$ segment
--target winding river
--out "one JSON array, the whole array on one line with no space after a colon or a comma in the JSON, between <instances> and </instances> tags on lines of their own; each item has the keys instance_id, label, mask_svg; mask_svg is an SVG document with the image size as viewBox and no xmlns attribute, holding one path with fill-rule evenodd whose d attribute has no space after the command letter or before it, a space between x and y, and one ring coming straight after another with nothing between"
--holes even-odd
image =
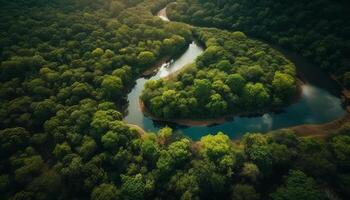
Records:
<instances>
[{"instance_id":1,"label":"winding river","mask_svg":"<svg viewBox=\"0 0 350 200\"><path fill-rule=\"evenodd\" d=\"M331 121L343 116L346 112L342 104L340 97L340 89L336 83L330 78L328 74L295 53L274 47L282 53L295 64L298 74L306 82L302 87L302 91L300 99L295 103L285 108L283 112L277 113L267 113L261 116L251 117L236 117L221 124L208 126L184 126L168 123L155 121L144 115L140 108L139 98L147 80L154 80L164 77L173 72L177 71L185 65L194 62L197 56L201 54L204 50L197 44L193 41L184 53L176 59L163 64L154 75L149 78L142 77L136 80L136 84L127 97L128 103L127 113L123 119L128 123L138 125L146 130L155 132L167 125L171 127L176 131L180 131L194 140L196 140L209 133L216 133L220 131L225 133L233 139L240 138L245 132L261 132L303 124L319 124ZM166 16L166 11L164 7L157 15L165 21L170 21Z\"/></svg>"}]
</instances>

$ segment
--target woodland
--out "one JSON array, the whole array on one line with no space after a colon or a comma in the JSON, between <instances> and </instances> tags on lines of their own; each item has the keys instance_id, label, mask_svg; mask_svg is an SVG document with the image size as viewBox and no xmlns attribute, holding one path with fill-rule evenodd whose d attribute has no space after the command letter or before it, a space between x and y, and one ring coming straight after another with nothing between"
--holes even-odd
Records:
<instances>
[{"instance_id":1,"label":"woodland","mask_svg":"<svg viewBox=\"0 0 350 200\"><path fill-rule=\"evenodd\" d=\"M176 4L169 0L0 0L0 199L21 200L87 199L102 200L180 199L184 200L211 199L256 200L260 199L289 200L350 199L350 124L345 124L324 137L300 136L290 129L275 130L267 133L248 133L238 140L232 140L224 133L209 133L196 142L180 132L166 126L156 132L142 132L123 121L126 96L137 78L164 57L174 57L184 51L192 40L199 41L206 50L195 62L185 67L174 76L148 82L140 99L152 115L163 119L186 118L214 118L246 112L263 112L290 104L299 93L295 65L264 41L275 43L301 54L332 74L345 88L350 86L349 50L350 44L349 4L345 1L326 0L292 1L269 0L265 1L247 0L178 0ZM168 16L172 21L168 23L154 15L168 4Z\"/></svg>"}]
</instances>

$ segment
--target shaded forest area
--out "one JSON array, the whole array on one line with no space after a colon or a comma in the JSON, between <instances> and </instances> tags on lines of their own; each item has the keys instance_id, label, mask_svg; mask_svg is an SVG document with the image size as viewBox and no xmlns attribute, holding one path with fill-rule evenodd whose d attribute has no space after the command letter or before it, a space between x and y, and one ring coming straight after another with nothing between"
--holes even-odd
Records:
<instances>
[{"instance_id":1,"label":"shaded forest area","mask_svg":"<svg viewBox=\"0 0 350 200\"><path fill-rule=\"evenodd\" d=\"M350 87L350 24L347 22L350 17L350 2L333 0L314 0L310 1L296 0L270 0L266 1L252 0L179 0L176 4L172 4L167 8L169 18L178 21L184 21L191 24L207 27L215 27L245 32L246 34L281 46L296 51L322 68L334 74L346 87Z\"/></svg>"},{"instance_id":2,"label":"shaded forest area","mask_svg":"<svg viewBox=\"0 0 350 200\"><path fill-rule=\"evenodd\" d=\"M195 142L167 127L156 133L141 134L122 121L122 107L125 103L125 97L136 77L162 57L175 55L182 51L192 39L193 31L190 26L180 23L165 23L152 15L169 2L165 0L49 0L0 0L0 60L0 199L16 200L73 199L112 200L121 199L276 199L322 199L337 198L350 199L350 126L345 126L324 140L296 137L290 130L282 130L267 134L254 133L245 135L240 141L232 141L224 134L208 135Z\"/></svg>"}]
</instances>

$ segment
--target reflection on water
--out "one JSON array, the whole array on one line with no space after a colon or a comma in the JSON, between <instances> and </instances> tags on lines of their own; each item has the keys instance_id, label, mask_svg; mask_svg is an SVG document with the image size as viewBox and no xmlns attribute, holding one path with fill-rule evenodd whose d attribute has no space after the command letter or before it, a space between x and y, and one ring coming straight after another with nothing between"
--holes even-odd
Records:
<instances>
[{"instance_id":1,"label":"reflection on water","mask_svg":"<svg viewBox=\"0 0 350 200\"><path fill-rule=\"evenodd\" d=\"M127 114L124 119L127 123L136 124L148 131L157 131L161 128L167 125L181 132L195 140L209 133L223 132L227 134L232 138L238 138L247 132L264 132L275 129L310 123L320 124L330 121L340 117L346 113L342 105L339 97L339 88L335 83L328 75L318 67L311 64L301 57L291 52L275 47L280 51L296 65L298 73L307 83L302 86L302 93L299 101L285 108L284 112L278 113L267 113L261 116L255 117L237 117L222 124L202 127L198 126L187 127L174 124L154 121L143 115L140 109L139 98L144 87L145 82L150 79L141 78L137 79L136 84L128 96L128 104ZM192 42L184 54L173 62L162 65L159 70L151 79L155 80L168 75L180 69L187 64L192 63L204 50L195 43ZM158 14L163 20L168 21L164 8Z\"/></svg>"},{"instance_id":2,"label":"reflection on water","mask_svg":"<svg viewBox=\"0 0 350 200\"><path fill-rule=\"evenodd\" d=\"M151 80L155 80L160 78L165 77L174 72L177 71L186 65L194 62L197 56L199 56L203 51L203 49L198 45L194 42L192 42L189 46L185 53L180 56L180 57L175 60L177 61L171 60L170 62L163 64L159 70L156 75L155 75L150 78Z\"/></svg>"},{"instance_id":3,"label":"reflection on water","mask_svg":"<svg viewBox=\"0 0 350 200\"><path fill-rule=\"evenodd\" d=\"M163 16L159 16L162 20L166 21L170 21L169 20L167 17Z\"/></svg>"},{"instance_id":4,"label":"reflection on water","mask_svg":"<svg viewBox=\"0 0 350 200\"><path fill-rule=\"evenodd\" d=\"M147 130L151 130L153 131L158 130L158 127L154 124L152 120L144 115L141 111L139 102L139 98L144 88L144 85L147 80L156 80L160 78L164 77L180 69L186 65L192 63L196 58L198 56L203 52L202 48L193 41L189 46L187 50L175 61L173 60L168 63L163 64L160 68L155 75L149 78L140 78L136 80L136 84L130 93L129 93L127 98L128 102L127 114L123 119L128 123L135 124L145 128Z\"/></svg>"},{"instance_id":5,"label":"reflection on water","mask_svg":"<svg viewBox=\"0 0 350 200\"><path fill-rule=\"evenodd\" d=\"M139 78L136 82L135 86L128 96L129 105L127 114L124 119L128 123L136 124L142 127L147 131L156 131L165 126L168 125L182 132L195 140L209 133L216 133L220 131L226 133L232 138L238 138L247 132L264 132L275 129L308 123L322 123L330 121L342 116L345 112L341 104L340 98L324 89L308 83L302 86L302 93L299 101L285 108L284 112L278 113L269 113L256 117L238 117L219 125L214 125L206 127L189 127L161 122L156 122L143 115L140 109L139 102L139 97L144 87L145 82L149 79ZM198 55L203 51L197 44L192 43L184 54L174 62L165 64L159 70L151 79L158 79L176 71L185 65L193 62ZM313 71L313 76L318 75L317 71ZM319 79L322 79L322 75L319 75ZM333 81L327 84L335 84ZM317 67L314 69L320 71ZM300 69L301 73L304 68ZM308 80L307 76L303 77Z\"/></svg>"},{"instance_id":6,"label":"reflection on water","mask_svg":"<svg viewBox=\"0 0 350 200\"><path fill-rule=\"evenodd\" d=\"M214 133L221 131L227 134L232 138L238 138L247 132L265 132L270 130L303 124L308 123L324 123L335 119L346 113L341 105L341 100L337 97L324 90L312 85L307 84L302 87L302 94L300 99L298 102L287 107L283 113L269 113L259 117L237 117L232 120L222 124L209 127L184 127L180 128L185 134L196 140L200 138L200 137L209 133Z\"/></svg>"}]
</instances>

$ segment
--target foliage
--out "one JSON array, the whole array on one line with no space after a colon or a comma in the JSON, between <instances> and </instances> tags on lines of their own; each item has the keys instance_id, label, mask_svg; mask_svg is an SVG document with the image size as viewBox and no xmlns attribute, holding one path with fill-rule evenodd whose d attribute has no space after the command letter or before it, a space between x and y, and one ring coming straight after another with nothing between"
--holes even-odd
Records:
<instances>
[{"instance_id":1,"label":"foliage","mask_svg":"<svg viewBox=\"0 0 350 200\"><path fill-rule=\"evenodd\" d=\"M156 133L139 133L122 121L122 110L129 87L144 69L165 56L173 56L179 53L194 36L207 45L205 53L174 80L149 81L147 95L156 97L151 100L154 107L151 111L168 117L185 116L196 112L200 115L211 113L215 116L226 114L226 110L240 111L238 107L243 106L244 110L257 108L255 103L261 103L261 108L271 107L277 97L286 104L294 91L295 81L294 66L280 54L263 43L250 39L242 32L228 32L215 29L195 29L182 23L164 22L152 15L169 2L164 0L28 0L24 1L2 1L0 31L0 199L91 199L95 200L138 199L254 199L269 197L280 199L295 197L322 198L320 187L334 188L334 194L344 199L349 199L349 142L350 128L345 127L323 141L310 138L298 138L290 131L278 131L268 134L248 134L240 141L232 141L223 133L208 135L195 142L168 127L163 128ZM306 189L308 193L300 194L301 189ZM259 102L254 102L250 98L259 98ZM202 16L202 12L196 12L195 16ZM285 184L281 184L287 174ZM221 22L218 17L214 23ZM246 97L248 104L242 102Z\"/></svg>"},{"instance_id":2,"label":"foliage","mask_svg":"<svg viewBox=\"0 0 350 200\"><path fill-rule=\"evenodd\" d=\"M196 28L195 35L198 40L205 43L206 49L203 54L198 57L194 64L190 65L179 73L177 77L171 79L167 78L148 82L142 94L141 99L148 110L154 117L166 119L172 119L215 118L230 114L235 114L248 111L255 112L262 110L265 111L272 107L281 106L289 103L292 98L296 95L296 82L294 65L281 54L265 44L248 38L241 32L229 32L216 29L202 28Z\"/></svg>"},{"instance_id":3,"label":"foliage","mask_svg":"<svg viewBox=\"0 0 350 200\"><path fill-rule=\"evenodd\" d=\"M166 11L170 19L178 21L184 21L188 23L201 26L222 28L234 31L242 31L251 36L256 37L295 51L299 53L322 68L327 70L334 74L347 87L349 87L349 65L348 63L350 26L347 22L350 13L348 2L344 1L321 0L309 1L296 0L278 1L262 1L248 0L244 1L236 0L225 1L207 0L178 0L176 4L171 4ZM238 38L246 38L241 32L236 32L235 36ZM255 55L260 56L264 55L260 53Z\"/></svg>"},{"instance_id":4,"label":"foliage","mask_svg":"<svg viewBox=\"0 0 350 200\"><path fill-rule=\"evenodd\" d=\"M317 187L314 180L311 178L306 176L303 172L299 171L290 171L286 180L285 186L283 187L278 188L273 194L271 194L272 199L277 200L307 199L316 200L324 199L324 197L320 190Z\"/></svg>"}]
</instances>

